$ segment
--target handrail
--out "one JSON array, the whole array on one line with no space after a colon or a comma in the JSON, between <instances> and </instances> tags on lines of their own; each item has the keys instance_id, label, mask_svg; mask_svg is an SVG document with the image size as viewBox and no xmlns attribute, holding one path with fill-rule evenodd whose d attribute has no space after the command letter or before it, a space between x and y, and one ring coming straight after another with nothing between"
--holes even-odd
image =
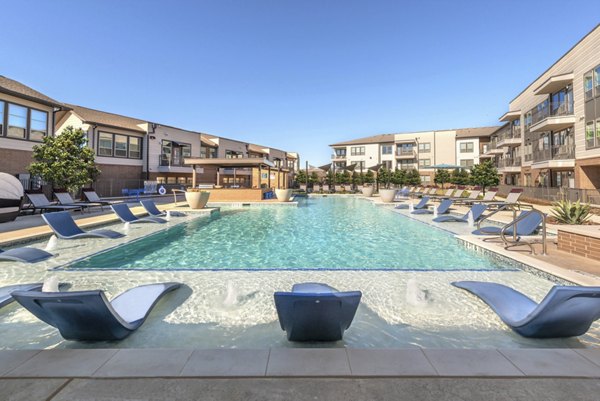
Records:
<instances>
[{"instance_id":1,"label":"handrail","mask_svg":"<svg viewBox=\"0 0 600 401\"><path fill-rule=\"evenodd\" d=\"M547 235L546 226L546 215L539 210L532 207L531 211L528 211L521 216L515 219L511 222L502 227L500 232L500 236L505 245L505 248L509 248L511 241L506 239L506 231L509 227L514 226L513 233L513 238L512 243L516 244L519 241L516 236L517 232L517 226L519 221L521 221L530 215L534 213L540 215L542 219L542 255L547 255L547 248L546 239ZM531 242L522 242L529 246L532 254L536 254Z\"/></svg>"}]
</instances>

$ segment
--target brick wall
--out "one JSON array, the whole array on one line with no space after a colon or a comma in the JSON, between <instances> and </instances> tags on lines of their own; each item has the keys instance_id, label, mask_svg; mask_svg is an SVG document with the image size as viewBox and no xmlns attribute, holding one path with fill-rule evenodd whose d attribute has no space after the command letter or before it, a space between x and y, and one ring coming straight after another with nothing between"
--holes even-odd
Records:
<instances>
[{"instance_id":1,"label":"brick wall","mask_svg":"<svg viewBox=\"0 0 600 401\"><path fill-rule=\"evenodd\" d=\"M16 175L20 173L27 173L27 168L32 161L32 152L28 151L0 148L0 172L9 173L7 174Z\"/></svg>"},{"instance_id":2,"label":"brick wall","mask_svg":"<svg viewBox=\"0 0 600 401\"><path fill-rule=\"evenodd\" d=\"M600 238L592 237L580 234L570 233L558 230L558 249L569 253L593 259L600 260Z\"/></svg>"}]
</instances>

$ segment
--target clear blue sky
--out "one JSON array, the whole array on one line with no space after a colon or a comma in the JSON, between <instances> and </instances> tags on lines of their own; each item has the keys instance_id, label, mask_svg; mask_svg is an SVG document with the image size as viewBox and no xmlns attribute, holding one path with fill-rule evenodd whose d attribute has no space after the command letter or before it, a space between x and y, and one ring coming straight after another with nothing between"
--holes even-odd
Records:
<instances>
[{"instance_id":1,"label":"clear blue sky","mask_svg":"<svg viewBox=\"0 0 600 401\"><path fill-rule=\"evenodd\" d=\"M432 1L220 0L208 1L46 0L3 2L0 74L23 82L59 100L185 128L300 152L303 160L319 165L330 161L328 143L380 133L495 125L513 97L600 22L600 9L591 1L522 1L514 0L474 1L446 0Z\"/></svg>"}]
</instances>

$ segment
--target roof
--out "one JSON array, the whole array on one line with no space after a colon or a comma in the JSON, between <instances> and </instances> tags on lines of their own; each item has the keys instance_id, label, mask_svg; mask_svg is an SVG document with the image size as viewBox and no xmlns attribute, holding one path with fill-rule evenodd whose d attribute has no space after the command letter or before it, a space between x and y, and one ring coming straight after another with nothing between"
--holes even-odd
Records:
<instances>
[{"instance_id":1,"label":"roof","mask_svg":"<svg viewBox=\"0 0 600 401\"><path fill-rule=\"evenodd\" d=\"M51 98L19 82L0 75L0 92L22 98L45 105L55 107L59 107L63 109L69 109L66 105Z\"/></svg>"},{"instance_id":2,"label":"roof","mask_svg":"<svg viewBox=\"0 0 600 401\"><path fill-rule=\"evenodd\" d=\"M218 147L218 144L207 138L202 134L200 134L200 138L202 145L203 145L211 147Z\"/></svg>"},{"instance_id":3,"label":"roof","mask_svg":"<svg viewBox=\"0 0 600 401\"><path fill-rule=\"evenodd\" d=\"M389 142L394 142L395 134L380 134L377 135L351 140L341 142L330 145L331 146L341 146L359 144L369 144Z\"/></svg>"},{"instance_id":4,"label":"roof","mask_svg":"<svg viewBox=\"0 0 600 401\"><path fill-rule=\"evenodd\" d=\"M211 166L227 168L261 167L269 167L273 168L276 166L272 162L265 158L191 158L185 158L184 161L185 165Z\"/></svg>"},{"instance_id":5,"label":"roof","mask_svg":"<svg viewBox=\"0 0 600 401\"><path fill-rule=\"evenodd\" d=\"M82 119L84 123L90 124L107 126L115 128L118 128L145 133L146 131L138 125L147 123L147 121L107 112L97 110L75 105L68 105L73 111L76 114Z\"/></svg>"},{"instance_id":6,"label":"roof","mask_svg":"<svg viewBox=\"0 0 600 401\"><path fill-rule=\"evenodd\" d=\"M480 127L472 128L456 129L456 138L463 138L480 137L489 136L501 126L491 126L487 127Z\"/></svg>"},{"instance_id":7,"label":"roof","mask_svg":"<svg viewBox=\"0 0 600 401\"><path fill-rule=\"evenodd\" d=\"M265 150L265 149L258 145L252 144L248 144L248 151L250 152L264 154L269 154L269 152Z\"/></svg>"}]
</instances>

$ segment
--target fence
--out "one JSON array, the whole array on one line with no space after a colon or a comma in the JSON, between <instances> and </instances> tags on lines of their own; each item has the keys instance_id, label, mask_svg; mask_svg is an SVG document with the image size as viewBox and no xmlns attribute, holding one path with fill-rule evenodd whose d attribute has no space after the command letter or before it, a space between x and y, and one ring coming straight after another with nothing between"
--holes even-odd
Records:
<instances>
[{"instance_id":1,"label":"fence","mask_svg":"<svg viewBox=\"0 0 600 401\"><path fill-rule=\"evenodd\" d=\"M514 188L518 188L523 189L522 198L533 201L540 201L548 203L554 202L560 200L566 200L575 201L580 200L583 202L595 205L600 205L600 190L595 189L591 189L547 187L525 187L506 185L500 185L498 188L501 195L505 196Z\"/></svg>"}]
</instances>

